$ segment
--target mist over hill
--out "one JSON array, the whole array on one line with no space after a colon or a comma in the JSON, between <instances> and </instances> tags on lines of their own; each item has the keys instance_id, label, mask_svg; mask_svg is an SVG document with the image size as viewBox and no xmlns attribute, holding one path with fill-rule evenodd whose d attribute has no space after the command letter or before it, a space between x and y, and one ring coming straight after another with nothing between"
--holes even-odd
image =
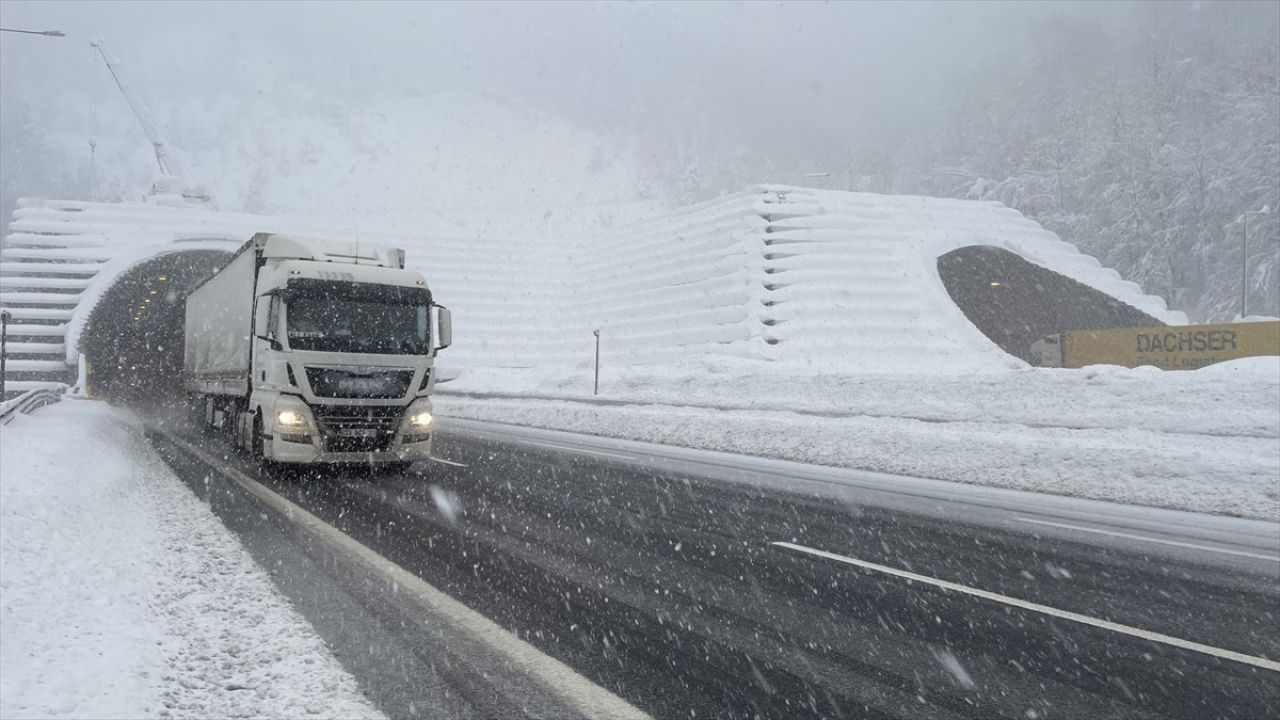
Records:
<instances>
[{"instance_id":1,"label":"mist over hill","mask_svg":"<svg viewBox=\"0 0 1280 720\"><path fill-rule=\"evenodd\" d=\"M5 24L67 30L66 41L5 37L0 45L0 209L7 223L16 196L138 197L156 172L146 140L86 38L105 35L180 158L226 209L278 213L392 216L470 232L549 234L581 232L730 192L754 182L814 183L827 188L1000 200L1025 213L1198 320L1228 320L1239 309L1243 235L1248 234L1249 311L1280 316L1280 213L1243 215L1266 205L1280 211L1280 15L1269 2L809 4L221 4L78 6L7 1L0 9Z\"/></svg>"}]
</instances>

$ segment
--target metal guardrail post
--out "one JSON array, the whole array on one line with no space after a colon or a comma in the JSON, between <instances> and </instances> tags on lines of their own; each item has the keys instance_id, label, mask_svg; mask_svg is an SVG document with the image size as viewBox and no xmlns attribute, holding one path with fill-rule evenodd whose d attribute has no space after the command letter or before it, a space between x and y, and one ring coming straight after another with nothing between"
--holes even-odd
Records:
<instances>
[{"instance_id":1,"label":"metal guardrail post","mask_svg":"<svg viewBox=\"0 0 1280 720\"><path fill-rule=\"evenodd\" d=\"M26 391L16 398L9 401L0 401L0 424L6 424L11 421L16 413L27 414L38 408L60 401L63 393L67 390L65 384L52 387L38 388Z\"/></svg>"},{"instance_id":2,"label":"metal guardrail post","mask_svg":"<svg viewBox=\"0 0 1280 720\"><path fill-rule=\"evenodd\" d=\"M597 329L592 331L595 338L595 361L594 384L593 395L598 395L599 383L600 353L600 331Z\"/></svg>"}]
</instances>

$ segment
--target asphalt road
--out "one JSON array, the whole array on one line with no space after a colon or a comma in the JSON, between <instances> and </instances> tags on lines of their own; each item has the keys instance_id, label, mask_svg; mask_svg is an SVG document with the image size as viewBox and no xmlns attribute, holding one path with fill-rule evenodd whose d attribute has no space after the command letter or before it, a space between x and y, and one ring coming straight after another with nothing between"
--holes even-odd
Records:
<instances>
[{"instance_id":1,"label":"asphalt road","mask_svg":"<svg viewBox=\"0 0 1280 720\"><path fill-rule=\"evenodd\" d=\"M403 475L375 476L360 468L316 473L260 471L217 439L187 429L170 430L208 452L654 717L1011 718L1280 717L1280 542L1266 525L986 491L872 475L862 487L780 463L741 462L711 454L648 454L644 446L458 422L446 425L435 441L436 462L418 464ZM177 472L227 523L328 641L375 701L394 717L556 716L573 713L499 665L491 665L443 622L415 616L392 587L338 558L179 445L156 433L152 440Z\"/></svg>"}]
</instances>

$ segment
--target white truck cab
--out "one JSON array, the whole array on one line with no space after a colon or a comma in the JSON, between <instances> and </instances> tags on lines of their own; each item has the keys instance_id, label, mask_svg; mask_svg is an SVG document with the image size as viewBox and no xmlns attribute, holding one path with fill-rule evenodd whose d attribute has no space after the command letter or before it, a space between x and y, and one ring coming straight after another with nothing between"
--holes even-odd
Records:
<instances>
[{"instance_id":1,"label":"white truck cab","mask_svg":"<svg viewBox=\"0 0 1280 720\"><path fill-rule=\"evenodd\" d=\"M429 458L434 421L430 399L436 353L451 344L451 316L447 309L435 304L423 275L403 268L404 251L349 241L322 240L260 233L247 243L226 266L187 297L185 385L211 425L233 432L237 443L266 460L293 463L365 462L402 463Z\"/></svg>"}]
</instances>

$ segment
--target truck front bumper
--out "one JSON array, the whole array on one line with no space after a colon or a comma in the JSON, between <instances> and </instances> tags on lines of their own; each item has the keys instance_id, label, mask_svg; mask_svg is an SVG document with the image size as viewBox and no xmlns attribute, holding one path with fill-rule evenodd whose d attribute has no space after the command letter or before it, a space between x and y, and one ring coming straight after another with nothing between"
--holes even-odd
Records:
<instances>
[{"instance_id":1,"label":"truck front bumper","mask_svg":"<svg viewBox=\"0 0 1280 720\"><path fill-rule=\"evenodd\" d=\"M313 433L309 435L306 442L297 442L283 439L278 433L272 436L269 442L270 447L269 458L277 462L292 463L356 463L379 462L408 462L430 459L432 442L430 434L423 441L404 443L397 440L388 450L357 452L328 452L323 449L323 439Z\"/></svg>"}]
</instances>

